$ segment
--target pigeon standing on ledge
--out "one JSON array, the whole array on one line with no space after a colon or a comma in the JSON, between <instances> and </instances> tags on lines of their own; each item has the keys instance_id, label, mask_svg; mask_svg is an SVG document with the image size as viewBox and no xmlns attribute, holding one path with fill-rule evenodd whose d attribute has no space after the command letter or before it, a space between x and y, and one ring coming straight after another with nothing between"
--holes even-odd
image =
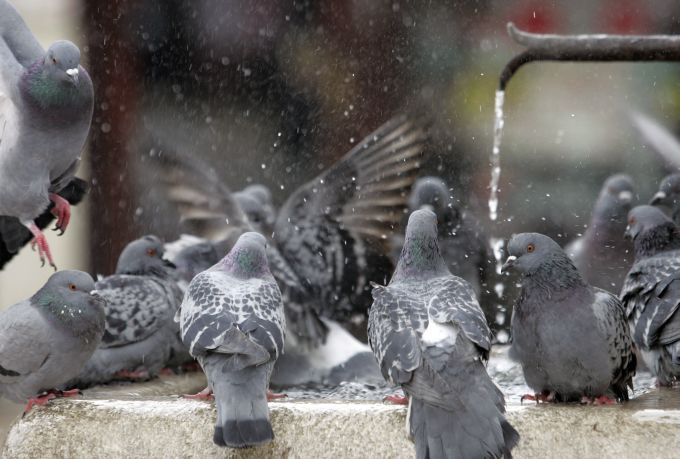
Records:
<instances>
[{"instance_id":1,"label":"pigeon standing on ledge","mask_svg":"<svg viewBox=\"0 0 680 459\"><path fill-rule=\"evenodd\" d=\"M625 276L633 262L632 244L622 236L626 226L626 220L635 193L633 181L629 176L622 174L616 174L606 180L595 204L589 226L581 237L566 245L565 250L587 283L596 287L609 291L619 292Z\"/></svg>"},{"instance_id":2,"label":"pigeon standing on ledge","mask_svg":"<svg viewBox=\"0 0 680 459\"><path fill-rule=\"evenodd\" d=\"M635 251L635 262L627 276L621 294L621 300L626 309L627 316L634 340L645 363L657 378L659 384L666 386L680 380L680 235L678 227L658 209L650 206L638 206L631 211L628 218L629 226L625 233L633 240Z\"/></svg>"},{"instance_id":3,"label":"pigeon standing on ledge","mask_svg":"<svg viewBox=\"0 0 680 459\"><path fill-rule=\"evenodd\" d=\"M29 299L18 303L0 313L0 395L16 402L28 401L26 412L35 404L40 405L55 397L74 395L74 392L63 392L55 389L77 374L100 343L104 330L104 299L92 293L95 287L93 279L87 274L79 271L62 271L52 275L45 285Z\"/></svg>"},{"instance_id":4,"label":"pigeon standing on ledge","mask_svg":"<svg viewBox=\"0 0 680 459\"><path fill-rule=\"evenodd\" d=\"M450 274L440 253L437 238L437 218L430 210L417 210L410 215L404 245L395 273L387 287L374 285L374 301L369 314L369 342L385 379L402 387L409 398L409 429L416 446L416 458L421 459L511 457L511 450L519 440L519 433L506 421L504 396L486 373L484 362L488 359L491 333L472 288L466 281Z\"/></svg>"},{"instance_id":5,"label":"pigeon standing on ledge","mask_svg":"<svg viewBox=\"0 0 680 459\"><path fill-rule=\"evenodd\" d=\"M269 381L276 359L283 353L285 322L281 293L267 265L266 239L258 233L249 232L242 235L228 254L214 266L198 275L191 281L178 314L182 338L190 353L198 360L206 375L209 389L214 395L217 407L217 420L214 433L214 441L217 445L239 448L264 444L275 438L269 421L268 396Z\"/></svg>"},{"instance_id":6,"label":"pigeon standing on ledge","mask_svg":"<svg viewBox=\"0 0 680 459\"><path fill-rule=\"evenodd\" d=\"M520 295L515 304L511 322L513 341L510 355L521 363L526 382L536 393L522 398L539 401L555 401L605 404L613 403L612 398L623 401L628 400L628 387L632 388L632 380L636 367L636 359L623 308L617 297L606 291L588 285L572 262L556 242L544 235L536 233L519 233L508 242L508 258L502 270L515 269L523 275Z\"/></svg>"},{"instance_id":7,"label":"pigeon standing on ledge","mask_svg":"<svg viewBox=\"0 0 680 459\"><path fill-rule=\"evenodd\" d=\"M42 262L46 261L56 269L47 240L35 220L53 203L52 213L57 217L56 229L65 232L70 219L70 203L58 194L73 180L92 119L94 94L91 79L80 63L80 51L72 42L56 41L45 52L12 5L5 0L0 0L0 216L15 218L31 232ZM16 252L17 246L12 245L8 250ZM0 231L1 237L7 233Z\"/></svg>"}]
</instances>

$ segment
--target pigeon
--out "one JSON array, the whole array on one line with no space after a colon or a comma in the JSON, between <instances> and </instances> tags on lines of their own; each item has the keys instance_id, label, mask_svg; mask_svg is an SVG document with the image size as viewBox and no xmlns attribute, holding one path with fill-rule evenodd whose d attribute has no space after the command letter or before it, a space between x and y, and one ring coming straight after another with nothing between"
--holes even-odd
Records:
<instances>
[{"instance_id":1,"label":"pigeon","mask_svg":"<svg viewBox=\"0 0 680 459\"><path fill-rule=\"evenodd\" d=\"M410 212L423 208L431 210L437 215L438 227L438 240L441 253L451 273L466 280L473 288L478 298L482 292L482 287L487 281L491 261L487 244L487 238L479 223L472 216L460 209L445 182L437 177L422 177L416 181L410 194L408 204ZM399 236L394 239L396 252L393 252L398 260L403 242L403 236Z\"/></svg>"},{"instance_id":2,"label":"pigeon","mask_svg":"<svg viewBox=\"0 0 680 459\"><path fill-rule=\"evenodd\" d=\"M389 256L389 238L406 208L407 194L415 178L428 135L423 123L406 116L396 116L357 144L352 150L322 173L293 192L279 211L274 226L273 236L268 239L269 266L282 291L290 331L289 338L304 341L313 347L323 343L327 331L316 315L348 325L357 317L364 321L370 300L369 280L387 279L392 268ZM213 169L194 158L188 159L155 141L162 146L153 149L147 159L154 162L170 201L174 203L182 216L183 228L189 233L230 247L235 237L246 231L257 230L269 235L265 229L251 223L232 192L222 184Z\"/></svg>"},{"instance_id":3,"label":"pigeon","mask_svg":"<svg viewBox=\"0 0 680 459\"><path fill-rule=\"evenodd\" d=\"M456 458L511 457L511 450L519 440L519 435L506 419L504 396L491 380L485 369L491 345L491 332L470 284L450 273L440 253L437 238L437 216L432 212L423 208L412 213L408 221L403 249L395 272L387 286L374 285L372 293L374 301L369 314L368 334L369 342L385 379L390 383L401 386L408 397L409 409L408 421L410 434L415 442L417 458Z\"/></svg>"},{"instance_id":4,"label":"pigeon","mask_svg":"<svg viewBox=\"0 0 680 459\"><path fill-rule=\"evenodd\" d=\"M650 205L668 207L671 211L671 216L676 225L680 225L680 172L666 176L660 183L658 192L653 197L650 202Z\"/></svg>"},{"instance_id":5,"label":"pigeon","mask_svg":"<svg viewBox=\"0 0 680 459\"><path fill-rule=\"evenodd\" d=\"M30 298L15 304L0 313L0 396L16 402L28 402L25 412L35 405L41 405L54 397L76 395L55 389L77 374L95 350L102 339L105 325L104 300L94 292L95 283L89 274L78 271L62 271L52 275L44 286Z\"/></svg>"},{"instance_id":6,"label":"pigeon","mask_svg":"<svg viewBox=\"0 0 680 459\"><path fill-rule=\"evenodd\" d=\"M266 240L260 233L248 232L240 236L233 248L220 262L198 275L191 281L178 313L182 339L192 356L196 358L206 374L209 388L214 395L217 408L217 419L213 440L217 445L239 448L264 444L274 439L267 402L269 379L276 360L284 350L285 320L281 293L268 267L265 248Z\"/></svg>"},{"instance_id":7,"label":"pigeon","mask_svg":"<svg viewBox=\"0 0 680 459\"><path fill-rule=\"evenodd\" d=\"M10 261L14 258L20 248L30 242L33 237L29 230L15 217L0 216L0 270ZM84 180L74 177L68 185L57 194L68 201L71 206L78 204L81 202L88 190L89 186ZM52 213L53 203L35 221L36 225L42 230L48 226L56 218Z\"/></svg>"},{"instance_id":8,"label":"pigeon","mask_svg":"<svg viewBox=\"0 0 680 459\"><path fill-rule=\"evenodd\" d=\"M625 309L632 335L644 362L657 378L658 384L666 386L680 380L680 231L674 223L657 208L649 206L637 206L629 213L626 234L634 241L635 261L625 280L620 297Z\"/></svg>"},{"instance_id":9,"label":"pigeon","mask_svg":"<svg viewBox=\"0 0 680 459\"><path fill-rule=\"evenodd\" d=\"M260 225L261 232L265 234L270 233L276 220L276 210L274 206L271 191L265 185L259 184L254 184L246 187L242 190L235 193L235 197L248 217L248 220L254 225ZM249 202L244 202L248 197L257 201L258 206L248 206ZM248 209L252 209L251 213Z\"/></svg>"},{"instance_id":10,"label":"pigeon","mask_svg":"<svg viewBox=\"0 0 680 459\"><path fill-rule=\"evenodd\" d=\"M528 400L606 404L628 400L628 387L632 388L632 380L636 367L636 359L623 308L618 298L610 293L587 284L565 252L549 237L536 233L521 233L512 237L507 246L509 255L502 270L514 269L523 275L520 293L515 304L511 321L512 343L510 356L521 363L526 383L536 394L521 397Z\"/></svg>"},{"instance_id":11,"label":"pigeon","mask_svg":"<svg viewBox=\"0 0 680 459\"><path fill-rule=\"evenodd\" d=\"M93 112L93 87L89 75L80 64L80 51L72 42L56 41L45 52L12 5L5 0L0 0L0 216L14 217L32 233L42 262L46 260L56 269L47 240L35 220L53 203L51 211L57 218L56 228L63 233L67 228L70 218L70 203L58 194L72 179L78 167L80 154L89 131Z\"/></svg>"},{"instance_id":12,"label":"pigeon","mask_svg":"<svg viewBox=\"0 0 680 459\"><path fill-rule=\"evenodd\" d=\"M625 276L633 262L633 255L632 244L623 237L627 214L630 209L634 193L634 186L630 177L623 174L617 174L610 177L605 181L595 205L590 223L583 235L566 246L565 251L579 270L585 281L591 285L610 291L619 291Z\"/></svg>"},{"instance_id":13,"label":"pigeon","mask_svg":"<svg viewBox=\"0 0 680 459\"><path fill-rule=\"evenodd\" d=\"M180 340L178 325L173 320L182 300L182 293L169 273L174 267L163 258L163 244L156 236L145 236L128 244L120 255L115 274L96 281L97 292L107 301L106 312L106 328L101 344L83 369L77 380L69 382L73 386L83 387L119 379L147 379L155 376L166 366L178 366L192 359Z\"/></svg>"}]
</instances>

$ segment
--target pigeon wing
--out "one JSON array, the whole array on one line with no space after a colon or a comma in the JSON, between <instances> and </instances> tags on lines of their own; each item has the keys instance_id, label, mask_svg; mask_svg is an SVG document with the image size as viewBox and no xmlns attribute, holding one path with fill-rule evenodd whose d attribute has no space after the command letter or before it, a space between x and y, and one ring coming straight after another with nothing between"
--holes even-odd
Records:
<instances>
[{"instance_id":1,"label":"pigeon wing","mask_svg":"<svg viewBox=\"0 0 680 459\"><path fill-rule=\"evenodd\" d=\"M38 42L35 36L30 30L23 19L12 5L6 0L0 0L0 44L4 44L11 53L15 60L24 67L31 65L34 61L43 56L45 52Z\"/></svg>"},{"instance_id":2,"label":"pigeon wing","mask_svg":"<svg viewBox=\"0 0 680 459\"><path fill-rule=\"evenodd\" d=\"M167 291L157 280L149 276L113 275L96 282L96 288L100 295L107 300L106 313L106 327L100 348L105 348L121 346L144 340L164 327L171 320L174 313L172 306L174 299L169 298Z\"/></svg>"},{"instance_id":3,"label":"pigeon wing","mask_svg":"<svg viewBox=\"0 0 680 459\"><path fill-rule=\"evenodd\" d=\"M12 306L0 314L0 384L17 382L38 370L48 358L52 350L50 344L43 339L48 333L50 326L42 315L27 300Z\"/></svg>"}]
</instances>

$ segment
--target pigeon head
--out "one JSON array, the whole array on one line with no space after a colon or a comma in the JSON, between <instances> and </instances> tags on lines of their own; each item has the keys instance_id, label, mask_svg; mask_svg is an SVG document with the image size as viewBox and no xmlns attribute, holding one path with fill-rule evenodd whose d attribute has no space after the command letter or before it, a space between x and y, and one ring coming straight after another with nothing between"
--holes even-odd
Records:
<instances>
[{"instance_id":1,"label":"pigeon head","mask_svg":"<svg viewBox=\"0 0 680 459\"><path fill-rule=\"evenodd\" d=\"M631 204L634 196L634 185L631 178L624 174L617 174L608 178L605 182L602 188L594 208L593 219L596 223L605 224L609 226L618 224L623 226L628 212L631 208Z\"/></svg>"},{"instance_id":2,"label":"pigeon head","mask_svg":"<svg viewBox=\"0 0 680 459\"><path fill-rule=\"evenodd\" d=\"M680 203L680 172L666 176L660 183L658 192L653 197L650 201L649 205L660 206L673 207L679 203Z\"/></svg>"},{"instance_id":3,"label":"pigeon head","mask_svg":"<svg viewBox=\"0 0 680 459\"><path fill-rule=\"evenodd\" d=\"M99 333L103 333L105 317L104 306L105 300L96 293L94 281L90 275L84 272L73 270L65 270L53 274L42 288L35 293L31 299L32 303L42 308L59 321L67 326L78 335L86 339L92 339Z\"/></svg>"},{"instance_id":4,"label":"pigeon head","mask_svg":"<svg viewBox=\"0 0 680 459\"><path fill-rule=\"evenodd\" d=\"M253 197L261 204L264 217L267 225L271 226L274 225L276 216L274 209L271 191L265 185L259 184L254 184L248 186L242 190L242 193Z\"/></svg>"},{"instance_id":5,"label":"pigeon head","mask_svg":"<svg viewBox=\"0 0 680 459\"><path fill-rule=\"evenodd\" d=\"M123 250L119 257L116 269L116 274L147 275L154 275L163 276L167 275L168 269L175 268L174 264L164 259L164 247L162 241L157 237L153 235L147 235L129 243Z\"/></svg>"},{"instance_id":6,"label":"pigeon head","mask_svg":"<svg viewBox=\"0 0 680 459\"><path fill-rule=\"evenodd\" d=\"M269 273L266 252L266 240L261 234L254 232L248 232L241 235L234 246L218 266L221 266L231 273L237 276L245 279L255 277L261 277Z\"/></svg>"},{"instance_id":7,"label":"pigeon head","mask_svg":"<svg viewBox=\"0 0 680 459\"><path fill-rule=\"evenodd\" d=\"M44 59L43 66L48 75L55 80L76 86L79 80L80 51L76 45L69 41L62 40L53 43L47 51Z\"/></svg>"},{"instance_id":8,"label":"pigeon head","mask_svg":"<svg viewBox=\"0 0 680 459\"><path fill-rule=\"evenodd\" d=\"M424 177L417 180L409 197L408 204L410 210L415 211L421 209L427 209L433 211L440 219L447 213L447 209L453 209L453 201L445 182L439 178L435 177Z\"/></svg>"},{"instance_id":9,"label":"pigeon head","mask_svg":"<svg viewBox=\"0 0 680 459\"><path fill-rule=\"evenodd\" d=\"M678 237L678 229L673 221L665 215L662 211L655 207L647 205L634 207L628 214L628 225L625 232L626 237L633 240L636 256L650 256L660 251L668 250L677 248L680 241Z\"/></svg>"},{"instance_id":10,"label":"pigeon head","mask_svg":"<svg viewBox=\"0 0 680 459\"><path fill-rule=\"evenodd\" d=\"M521 273L525 276L537 277L541 275L556 276L563 282L579 281L583 283L576 268L559 245L549 237L539 233L521 233L513 236L510 240L507 247L508 257L502 268L503 272L513 269Z\"/></svg>"},{"instance_id":11,"label":"pigeon head","mask_svg":"<svg viewBox=\"0 0 680 459\"><path fill-rule=\"evenodd\" d=\"M249 222L255 230L263 232L265 227L268 225L268 216L265 207L258 198L253 195L247 193L244 191L234 193L233 196L246 216Z\"/></svg>"},{"instance_id":12,"label":"pigeon head","mask_svg":"<svg viewBox=\"0 0 680 459\"><path fill-rule=\"evenodd\" d=\"M446 264L440 254L437 237L437 217L431 210L421 209L411 213L408 221L404 243L397 267L391 281L427 279L449 274Z\"/></svg>"},{"instance_id":13,"label":"pigeon head","mask_svg":"<svg viewBox=\"0 0 680 459\"><path fill-rule=\"evenodd\" d=\"M188 282L199 273L215 265L219 260L218 254L214 246L208 242L201 242L184 248L174 257L173 261L181 278Z\"/></svg>"}]
</instances>

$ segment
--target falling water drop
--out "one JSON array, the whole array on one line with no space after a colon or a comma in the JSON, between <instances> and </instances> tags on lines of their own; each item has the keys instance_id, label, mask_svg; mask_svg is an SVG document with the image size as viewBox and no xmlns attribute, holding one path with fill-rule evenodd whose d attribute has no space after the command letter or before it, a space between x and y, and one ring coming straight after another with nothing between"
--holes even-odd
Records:
<instances>
[{"instance_id":1,"label":"falling water drop","mask_svg":"<svg viewBox=\"0 0 680 459\"><path fill-rule=\"evenodd\" d=\"M500 275L501 274L501 270L503 263L503 258L504 238L496 238L492 237L489 241L492 248L494 257L496 262L496 273Z\"/></svg>"},{"instance_id":2,"label":"falling water drop","mask_svg":"<svg viewBox=\"0 0 680 459\"><path fill-rule=\"evenodd\" d=\"M490 195L488 203L489 209L490 220L495 221L498 216L498 188L501 170L500 163L500 147L504 122L503 108L505 91L499 90L496 91L494 112L495 114L494 127L493 150L490 158L491 170Z\"/></svg>"}]
</instances>

